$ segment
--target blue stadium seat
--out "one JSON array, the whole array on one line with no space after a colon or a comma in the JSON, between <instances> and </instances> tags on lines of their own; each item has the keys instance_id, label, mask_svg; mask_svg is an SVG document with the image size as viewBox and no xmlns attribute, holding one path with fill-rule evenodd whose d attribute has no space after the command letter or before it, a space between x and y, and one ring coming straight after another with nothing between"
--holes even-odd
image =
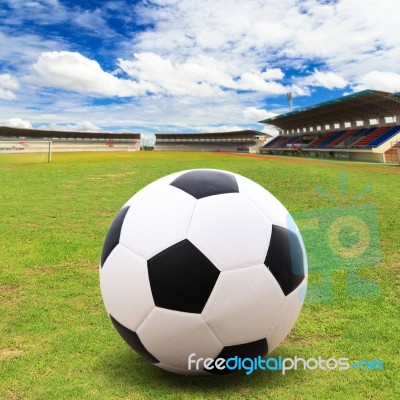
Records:
<instances>
[{"instance_id":1,"label":"blue stadium seat","mask_svg":"<svg viewBox=\"0 0 400 400\"><path fill-rule=\"evenodd\" d=\"M391 128L387 131L382 134L373 140L368 144L368 146L375 147L377 147L395 135L399 132L400 132L400 125L398 125Z\"/></svg>"},{"instance_id":2,"label":"blue stadium seat","mask_svg":"<svg viewBox=\"0 0 400 400\"><path fill-rule=\"evenodd\" d=\"M277 136L274 138L266 144L263 146L262 147L264 148L273 147L274 143L276 143L279 139L280 141L281 136Z\"/></svg>"},{"instance_id":3,"label":"blue stadium seat","mask_svg":"<svg viewBox=\"0 0 400 400\"><path fill-rule=\"evenodd\" d=\"M337 132L332 135L331 135L320 143L318 146L320 148L326 147L326 146L340 136L346 132L346 130L342 130Z\"/></svg>"}]
</instances>

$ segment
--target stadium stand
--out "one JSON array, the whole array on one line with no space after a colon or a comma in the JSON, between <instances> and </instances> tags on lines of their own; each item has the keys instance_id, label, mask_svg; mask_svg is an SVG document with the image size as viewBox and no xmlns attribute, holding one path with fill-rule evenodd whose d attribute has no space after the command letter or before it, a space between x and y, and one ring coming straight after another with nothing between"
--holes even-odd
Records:
<instances>
[{"instance_id":1,"label":"stadium stand","mask_svg":"<svg viewBox=\"0 0 400 400\"><path fill-rule=\"evenodd\" d=\"M291 137L279 136L278 136L262 147L267 148L280 148L285 146Z\"/></svg>"},{"instance_id":2,"label":"stadium stand","mask_svg":"<svg viewBox=\"0 0 400 400\"><path fill-rule=\"evenodd\" d=\"M312 147L314 148L318 147L335 135L335 132L333 131L331 132L329 132L317 138L308 145L308 147Z\"/></svg>"},{"instance_id":3,"label":"stadium stand","mask_svg":"<svg viewBox=\"0 0 400 400\"><path fill-rule=\"evenodd\" d=\"M286 145L285 143L286 147L290 147L288 146L292 144L300 137L298 135L294 135L290 137L289 138L286 143Z\"/></svg>"},{"instance_id":4,"label":"stadium stand","mask_svg":"<svg viewBox=\"0 0 400 400\"><path fill-rule=\"evenodd\" d=\"M398 144L400 140L400 93L392 93L370 90L365 90L360 92L306 108L294 111L264 120L260 122L275 126L280 131L279 135L266 145L260 148L260 153L271 154L293 155L307 157L332 158L377 162L392 162L400 157L394 155L400 151Z\"/></svg>"},{"instance_id":5,"label":"stadium stand","mask_svg":"<svg viewBox=\"0 0 400 400\"><path fill-rule=\"evenodd\" d=\"M374 129L355 143L354 142L354 146L360 147L361 146L367 145L369 142L378 137L383 133L387 131L388 128L386 127L381 127Z\"/></svg>"},{"instance_id":6,"label":"stadium stand","mask_svg":"<svg viewBox=\"0 0 400 400\"><path fill-rule=\"evenodd\" d=\"M277 144L277 142L281 140L282 137L281 136L277 136L275 137L262 147L266 148L270 148L273 147Z\"/></svg>"},{"instance_id":7,"label":"stadium stand","mask_svg":"<svg viewBox=\"0 0 400 400\"><path fill-rule=\"evenodd\" d=\"M323 148L321 147L326 147L333 141L339 137L346 132L346 130L342 130L342 131L335 132L327 138L321 142L318 146L318 147Z\"/></svg>"},{"instance_id":8,"label":"stadium stand","mask_svg":"<svg viewBox=\"0 0 400 400\"><path fill-rule=\"evenodd\" d=\"M26 141L45 140L52 141L52 152L83 151L137 151L143 149L178 151L237 152L255 152L271 138L269 134L252 130L245 130L232 132L204 133L155 134L155 145L148 146L145 140L141 140L141 133L70 132L0 127L0 141Z\"/></svg>"},{"instance_id":9,"label":"stadium stand","mask_svg":"<svg viewBox=\"0 0 400 400\"><path fill-rule=\"evenodd\" d=\"M245 130L241 131L212 133L174 133L176 134L162 133L156 134L156 142L154 150L159 151L196 151L219 152L234 152L255 153L271 136L261 132L250 130Z\"/></svg>"},{"instance_id":10,"label":"stadium stand","mask_svg":"<svg viewBox=\"0 0 400 400\"><path fill-rule=\"evenodd\" d=\"M371 146L375 146L374 147L378 146L382 143L389 139L390 139L395 135L397 135L400 131L400 127L398 124L387 131L382 133L379 137L376 138L368 144Z\"/></svg>"},{"instance_id":11,"label":"stadium stand","mask_svg":"<svg viewBox=\"0 0 400 400\"><path fill-rule=\"evenodd\" d=\"M280 135L271 139L271 135L252 130L245 130L233 132L205 133L157 133L154 150L191 151L206 151L237 152L290 155L305 157L332 158L361 161L380 162L398 162L400 149L400 92L394 93L371 90L365 90L360 92L270 118L259 122L271 125L279 129ZM51 131L0 127L0 141L49 140L53 142L53 151L134 151L141 150L142 135L138 133L107 133ZM148 146L143 145L143 149L147 150Z\"/></svg>"},{"instance_id":12,"label":"stadium stand","mask_svg":"<svg viewBox=\"0 0 400 400\"><path fill-rule=\"evenodd\" d=\"M351 148L351 146L363 137L367 135L371 132L375 130L377 128L365 128L357 130L353 133L347 138L344 139L343 142L339 143L336 147L337 148Z\"/></svg>"},{"instance_id":13,"label":"stadium stand","mask_svg":"<svg viewBox=\"0 0 400 400\"><path fill-rule=\"evenodd\" d=\"M355 134L359 131L355 129L352 129L345 131L344 132L328 144L327 147L332 148L336 146L338 146L347 138Z\"/></svg>"},{"instance_id":14,"label":"stadium stand","mask_svg":"<svg viewBox=\"0 0 400 400\"><path fill-rule=\"evenodd\" d=\"M378 146L382 143L389 139L400 131L400 126L394 126L392 127L384 127L384 129L379 128L373 132L373 133L366 136L368 139L367 143L365 143L365 145L374 147ZM359 146L360 146L362 140L361 140L354 145Z\"/></svg>"},{"instance_id":15,"label":"stadium stand","mask_svg":"<svg viewBox=\"0 0 400 400\"><path fill-rule=\"evenodd\" d=\"M52 152L68 152L91 151L136 151L140 150L140 145L141 133L114 133L92 132L78 132L56 131L29 129L25 129L6 127L0 127L0 141L16 141L27 140L31 141L40 140L47 140L52 141Z\"/></svg>"}]
</instances>

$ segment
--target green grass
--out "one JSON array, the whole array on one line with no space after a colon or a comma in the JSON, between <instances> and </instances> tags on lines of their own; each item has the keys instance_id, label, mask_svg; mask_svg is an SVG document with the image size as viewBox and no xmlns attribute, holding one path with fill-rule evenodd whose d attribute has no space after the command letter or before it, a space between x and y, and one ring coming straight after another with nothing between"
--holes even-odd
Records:
<instances>
[{"instance_id":1,"label":"green grass","mask_svg":"<svg viewBox=\"0 0 400 400\"><path fill-rule=\"evenodd\" d=\"M0 161L0 399L240 399L345 399L392 399L399 395L399 309L399 197L400 189L399 168L366 164L301 160L277 157L253 159L244 156L192 153L146 153L83 154L54 154L52 163L30 164ZM366 185L371 184L373 190L358 200L358 204L375 204L377 209L383 261L376 267L360 268L360 275L380 284L380 295L367 297L349 297L347 293L348 271L333 271L333 302L306 302L298 321L288 337L272 355L291 357L347 357L355 362L361 359L382 359L384 371L349 370L345 371L290 371L284 376L276 371L258 371L249 376L238 374L215 378L188 378L176 376L158 369L142 359L129 349L116 333L105 313L99 289L98 266L103 239L114 216L126 200L145 185L162 176L176 171L200 167L219 168L242 174L266 187L293 213L331 207L331 203L315 191L318 185L339 199L339 181L341 174L348 173L347 195L353 196ZM318 273L310 275L310 283L316 283L322 278Z\"/></svg>"}]
</instances>

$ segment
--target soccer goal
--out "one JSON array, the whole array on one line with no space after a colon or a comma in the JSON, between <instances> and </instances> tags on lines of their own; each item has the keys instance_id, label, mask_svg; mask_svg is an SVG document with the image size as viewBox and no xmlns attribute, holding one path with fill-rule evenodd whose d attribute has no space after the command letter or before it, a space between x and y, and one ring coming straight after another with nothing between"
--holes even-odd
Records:
<instances>
[{"instance_id":1,"label":"soccer goal","mask_svg":"<svg viewBox=\"0 0 400 400\"><path fill-rule=\"evenodd\" d=\"M5 162L12 162L14 161L23 163L27 162L30 163L51 162L52 156L52 141L26 140L22 140L8 141L0 140L0 157Z\"/></svg>"}]
</instances>

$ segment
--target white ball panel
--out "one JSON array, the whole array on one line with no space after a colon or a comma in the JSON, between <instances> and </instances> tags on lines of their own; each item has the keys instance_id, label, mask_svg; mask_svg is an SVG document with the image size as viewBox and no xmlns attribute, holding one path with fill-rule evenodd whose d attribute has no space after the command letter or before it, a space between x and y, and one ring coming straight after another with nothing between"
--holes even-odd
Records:
<instances>
[{"instance_id":1,"label":"white ball panel","mask_svg":"<svg viewBox=\"0 0 400 400\"><path fill-rule=\"evenodd\" d=\"M294 325L299 315L303 305L307 286L307 277L305 277L303 281L295 290L285 297L282 309L271 333L267 333L268 347L268 353L272 352L286 337L289 333Z\"/></svg>"},{"instance_id":2,"label":"white ball panel","mask_svg":"<svg viewBox=\"0 0 400 400\"><path fill-rule=\"evenodd\" d=\"M149 282L147 267L146 261L121 245L120 243L110 254L100 271L100 286L106 310L110 314L120 323L134 332L154 307L154 303Z\"/></svg>"},{"instance_id":3,"label":"white ball panel","mask_svg":"<svg viewBox=\"0 0 400 400\"><path fill-rule=\"evenodd\" d=\"M146 259L148 259L168 247L186 238L196 201L194 198L181 190L167 184L152 185L153 186L141 194L132 198L130 203L131 207L126 216L121 231L120 242L127 247Z\"/></svg>"},{"instance_id":4,"label":"white ball panel","mask_svg":"<svg viewBox=\"0 0 400 400\"><path fill-rule=\"evenodd\" d=\"M192 369L186 369L173 367L169 365L162 363L158 363L160 364L155 364L156 366L165 370L171 372L181 375L192 376L211 376L211 374L203 370L196 370L194 365L192 365Z\"/></svg>"},{"instance_id":5,"label":"white ball panel","mask_svg":"<svg viewBox=\"0 0 400 400\"><path fill-rule=\"evenodd\" d=\"M205 307L202 313L204 319L221 342L225 345L234 345L260 339L265 338L267 333L271 332L277 319L284 302L284 295L275 279L265 265L259 265L226 271L221 273Z\"/></svg>"},{"instance_id":6,"label":"white ball panel","mask_svg":"<svg viewBox=\"0 0 400 400\"><path fill-rule=\"evenodd\" d=\"M272 223L286 228L290 225L296 226L287 209L271 193L255 182L238 174L235 174L239 188L239 192L253 203L268 220Z\"/></svg>"},{"instance_id":7,"label":"white ball panel","mask_svg":"<svg viewBox=\"0 0 400 400\"><path fill-rule=\"evenodd\" d=\"M173 367L186 369L188 365L188 358L190 354L196 353L196 359L201 357L206 358L210 357L213 358L217 356L223 347L220 342L207 325L200 314L186 313L155 307L142 324L137 331L137 333L146 349L152 354L161 362Z\"/></svg>"},{"instance_id":8,"label":"white ball panel","mask_svg":"<svg viewBox=\"0 0 400 400\"><path fill-rule=\"evenodd\" d=\"M139 191L127 201L124 205L124 207L129 206L131 206L139 197L152 195L150 193L154 193L154 189L156 192L160 186L167 186L174 180L185 172L186 171L180 171L163 177L151 183L143 188ZM147 194L148 191L150 194Z\"/></svg>"},{"instance_id":9,"label":"white ball panel","mask_svg":"<svg viewBox=\"0 0 400 400\"><path fill-rule=\"evenodd\" d=\"M264 261L271 235L271 224L255 206L239 193L211 196L198 200L193 215L188 235L188 239L222 271L235 268L260 264Z\"/></svg>"}]
</instances>

